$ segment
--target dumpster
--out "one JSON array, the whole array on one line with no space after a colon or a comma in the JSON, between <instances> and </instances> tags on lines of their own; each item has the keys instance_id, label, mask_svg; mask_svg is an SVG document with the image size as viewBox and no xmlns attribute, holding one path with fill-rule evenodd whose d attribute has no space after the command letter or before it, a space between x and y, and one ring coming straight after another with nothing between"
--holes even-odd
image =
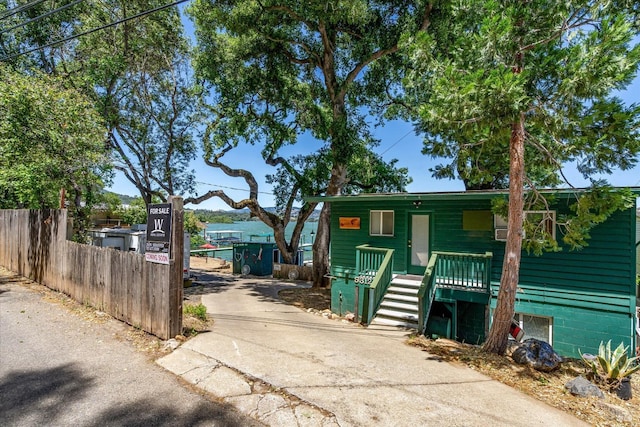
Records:
<instances>
[{"instance_id":1,"label":"dumpster","mask_svg":"<svg viewBox=\"0 0 640 427\"><path fill-rule=\"evenodd\" d=\"M257 242L238 242L233 244L233 253L232 268L233 274L264 276L272 275L273 271L273 258L275 243Z\"/></svg>"}]
</instances>

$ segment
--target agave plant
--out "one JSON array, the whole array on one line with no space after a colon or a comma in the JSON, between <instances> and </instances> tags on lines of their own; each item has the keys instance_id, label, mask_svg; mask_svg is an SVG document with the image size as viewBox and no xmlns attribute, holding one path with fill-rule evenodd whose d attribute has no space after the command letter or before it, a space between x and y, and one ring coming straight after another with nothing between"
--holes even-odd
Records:
<instances>
[{"instance_id":1,"label":"agave plant","mask_svg":"<svg viewBox=\"0 0 640 427\"><path fill-rule=\"evenodd\" d=\"M602 342L600 343L598 355L594 357L585 357L585 354L580 353L583 361L585 362L589 370L589 375L591 379L605 383L609 385L613 388L620 384L622 379L629 376L640 369L640 364L637 363L640 357L628 358L627 353L628 348L622 342L613 352L611 349L611 340L609 340L606 345Z\"/></svg>"}]
</instances>

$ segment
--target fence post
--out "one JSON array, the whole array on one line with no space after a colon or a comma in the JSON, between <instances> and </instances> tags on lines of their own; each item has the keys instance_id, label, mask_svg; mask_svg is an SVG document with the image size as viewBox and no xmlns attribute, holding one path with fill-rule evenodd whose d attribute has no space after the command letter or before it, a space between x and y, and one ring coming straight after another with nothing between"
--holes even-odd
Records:
<instances>
[{"instance_id":1,"label":"fence post","mask_svg":"<svg viewBox=\"0 0 640 427\"><path fill-rule=\"evenodd\" d=\"M169 322L168 329L169 337L174 337L182 333L182 308L183 294L184 244L183 199L179 196L169 196L168 201L172 206L171 242L169 290Z\"/></svg>"}]
</instances>

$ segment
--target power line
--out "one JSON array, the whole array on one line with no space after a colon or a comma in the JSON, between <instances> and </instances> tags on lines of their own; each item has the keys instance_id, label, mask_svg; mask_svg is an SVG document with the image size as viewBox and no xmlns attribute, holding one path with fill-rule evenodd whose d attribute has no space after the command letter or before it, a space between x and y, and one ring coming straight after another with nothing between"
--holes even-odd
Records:
<instances>
[{"instance_id":1,"label":"power line","mask_svg":"<svg viewBox=\"0 0 640 427\"><path fill-rule=\"evenodd\" d=\"M186 2L190 0L178 0L166 5L160 6L114 22L74 35L28 50L23 52L19 52L11 55L8 55L0 59L0 61L5 61L40 50L73 40L82 36L88 35L98 31L112 27L120 24L126 22L175 6Z\"/></svg>"},{"instance_id":2,"label":"power line","mask_svg":"<svg viewBox=\"0 0 640 427\"><path fill-rule=\"evenodd\" d=\"M33 7L45 1L46 0L35 0L31 2L21 6L18 6L12 9L5 11L4 15L0 17L0 20L3 20L16 14Z\"/></svg>"},{"instance_id":3,"label":"power line","mask_svg":"<svg viewBox=\"0 0 640 427\"><path fill-rule=\"evenodd\" d=\"M196 181L197 184L207 185L208 186L222 188L226 189L235 190L246 192L250 191L251 190L239 188L221 185L202 182ZM273 193L258 191L259 194L272 195L273 195Z\"/></svg>"},{"instance_id":4,"label":"power line","mask_svg":"<svg viewBox=\"0 0 640 427\"><path fill-rule=\"evenodd\" d=\"M409 130L409 131L395 142L384 151L381 153L380 154L381 157L383 155L396 145L413 132L413 130Z\"/></svg>"},{"instance_id":5,"label":"power line","mask_svg":"<svg viewBox=\"0 0 640 427\"><path fill-rule=\"evenodd\" d=\"M76 0L72 2L43 14L19 24L14 25L14 26L0 31L0 34L25 26L31 23L36 22L42 19L52 15L57 12L60 12L79 3L84 0Z\"/></svg>"}]
</instances>

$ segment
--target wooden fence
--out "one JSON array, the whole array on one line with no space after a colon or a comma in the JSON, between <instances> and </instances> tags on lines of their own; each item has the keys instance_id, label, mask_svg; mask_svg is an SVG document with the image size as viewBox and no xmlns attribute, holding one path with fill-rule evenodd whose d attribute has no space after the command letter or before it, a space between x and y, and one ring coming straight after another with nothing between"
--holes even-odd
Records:
<instances>
[{"instance_id":1,"label":"wooden fence","mask_svg":"<svg viewBox=\"0 0 640 427\"><path fill-rule=\"evenodd\" d=\"M79 302L93 306L120 320L164 339L180 334L182 327L182 280L169 280L173 265L154 264L146 261L143 255L75 243L67 240L67 210L0 210L0 265L8 269L57 291L63 292ZM180 256L179 262L181 274L182 261Z\"/></svg>"}]
</instances>

